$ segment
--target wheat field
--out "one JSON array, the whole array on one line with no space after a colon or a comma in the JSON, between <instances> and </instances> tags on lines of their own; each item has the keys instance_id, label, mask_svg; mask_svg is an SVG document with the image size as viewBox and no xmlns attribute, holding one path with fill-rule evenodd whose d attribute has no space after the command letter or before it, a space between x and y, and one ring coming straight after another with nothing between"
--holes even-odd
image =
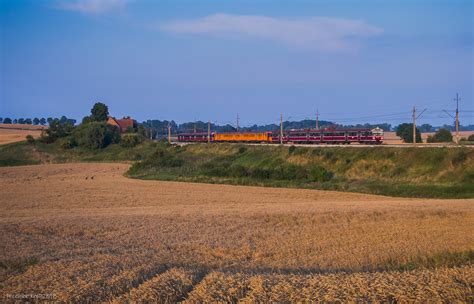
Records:
<instances>
[{"instance_id":1,"label":"wheat field","mask_svg":"<svg viewBox=\"0 0 474 304\"><path fill-rule=\"evenodd\" d=\"M474 250L474 199L444 200L394 198L371 195L322 191L135 180L122 177L129 164L86 164L63 164L0 168L0 284L2 302L23 299L43 299L66 302L107 302L122 303L149 302L172 303L182 301L190 303L227 302L287 302L332 301L473 302L474 268L470 263L452 265L441 257Z\"/></svg>"}]
</instances>

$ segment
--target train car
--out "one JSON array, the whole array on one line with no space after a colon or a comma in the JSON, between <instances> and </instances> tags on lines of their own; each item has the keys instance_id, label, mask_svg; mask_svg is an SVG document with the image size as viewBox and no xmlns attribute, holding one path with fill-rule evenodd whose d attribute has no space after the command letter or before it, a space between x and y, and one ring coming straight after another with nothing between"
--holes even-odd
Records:
<instances>
[{"instance_id":1,"label":"train car","mask_svg":"<svg viewBox=\"0 0 474 304\"><path fill-rule=\"evenodd\" d=\"M283 143L306 144L348 144L352 143L369 144L381 144L383 141L383 132L380 128L370 129L343 129L329 128L320 130L314 129L291 130L283 132ZM272 135L272 143L280 143L280 132L276 131Z\"/></svg>"},{"instance_id":2,"label":"train car","mask_svg":"<svg viewBox=\"0 0 474 304\"><path fill-rule=\"evenodd\" d=\"M266 143L271 141L271 132L245 132L241 133L237 132L231 133L214 133L214 142L237 142L258 143Z\"/></svg>"},{"instance_id":3,"label":"train car","mask_svg":"<svg viewBox=\"0 0 474 304\"><path fill-rule=\"evenodd\" d=\"M182 133L178 134L178 142L208 142L208 133L206 132L195 132L193 133ZM214 140L214 133L211 133L209 138L212 143Z\"/></svg>"}]
</instances>

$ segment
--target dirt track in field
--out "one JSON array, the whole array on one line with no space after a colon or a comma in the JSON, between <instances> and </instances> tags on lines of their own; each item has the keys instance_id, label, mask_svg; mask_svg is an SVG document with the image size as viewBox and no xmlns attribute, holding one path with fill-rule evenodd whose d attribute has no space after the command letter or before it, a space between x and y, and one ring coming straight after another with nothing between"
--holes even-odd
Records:
<instances>
[{"instance_id":1,"label":"dirt track in field","mask_svg":"<svg viewBox=\"0 0 474 304\"><path fill-rule=\"evenodd\" d=\"M437 200L396 198L336 192L136 180L123 177L128 164L62 164L0 168L0 261L5 266L0 271L1 296L29 293L52 293L56 300L84 301L129 300L188 299L192 302L219 300L231 301L240 299L270 301L321 299L327 300L360 298L365 300L416 299L466 300L474 280L472 267L406 273L390 272L373 275L365 271L379 271L389 261L403 264L420 257L429 257L442 252L461 252L474 248L474 200ZM341 289L338 282L358 288ZM337 276L324 274L333 271L346 273ZM417 286L417 294L413 298L411 286ZM433 282L445 282L435 286Z\"/></svg>"}]
</instances>

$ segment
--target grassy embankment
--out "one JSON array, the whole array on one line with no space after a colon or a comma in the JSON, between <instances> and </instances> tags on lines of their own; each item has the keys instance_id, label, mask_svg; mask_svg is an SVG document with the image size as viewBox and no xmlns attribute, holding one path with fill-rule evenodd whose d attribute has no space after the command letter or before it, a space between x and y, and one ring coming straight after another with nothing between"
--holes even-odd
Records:
<instances>
[{"instance_id":1,"label":"grassy embankment","mask_svg":"<svg viewBox=\"0 0 474 304\"><path fill-rule=\"evenodd\" d=\"M133 178L232 184L319 189L369 193L394 196L442 198L474 198L474 150L466 148L396 148L378 147L350 148L334 147L330 148L312 147L253 146L223 144L199 144L180 147L163 144L146 142L134 148L124 148L117 145L111 145L104 149L93 151L81 148L63 150L56 144L46 144L37 142L33 144L21 143L0 146L0 166L35 164L47 162L94 161L135 161L126 175Z\"/></svg>"},{"instance_id":2,"label":"grassy embankment","mask_svg":"<svg viewBox=\"0 0 474 304\"><path fill-rule=\"evenodd\" d=\"M386 148L378 147L356 148L334 148L224 145L210 145L202 144L179 147L160 148L149 157L140 162L135 163L128 172L128 176L136 178L189 181L282 187L291 187L346 191L378 194L394 196L452 198L463 198L474 197L474 150L442 148Z\"/></svg>"}]
</instances>

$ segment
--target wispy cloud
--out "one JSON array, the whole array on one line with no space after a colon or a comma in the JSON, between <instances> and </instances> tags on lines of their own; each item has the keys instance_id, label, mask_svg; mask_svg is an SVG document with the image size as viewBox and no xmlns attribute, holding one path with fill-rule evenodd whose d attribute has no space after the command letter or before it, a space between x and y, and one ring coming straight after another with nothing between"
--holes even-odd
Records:
<instances>
[{"instance_id":1,"label":"wispy cloud","mask_svg":"<svg viewBox=\"0 0 474 304\"><path fill-rule=\"evenodd\" d=\"M322 17L317 17L298 19L290 19L276 18L264 16L255 16L220 14L215 14L203 18L187 20L174 21L159 25L162 31L176 33L203 34L230 37L252 38L269 40L279 42L294 47L314 49L323 51L346 50L357 48L363 39L381 34L383 31L381 28L371 25L362 20L345 19Z\"/></svg>"},{"instance_id":2,"label":"wispy cloud","mask_svg":"<svg viewBox=\"0 0 474 304\"><path fill-rule=\"evenodd\" d=\"M68 0L64 1L61 1L57 3L56 7L62 9L66 10L77 11L86 14L102 14L113 11L118 11L124 9L126 4L129 0L73 0L69 1Z\"/></svg>"}]
</instances>

